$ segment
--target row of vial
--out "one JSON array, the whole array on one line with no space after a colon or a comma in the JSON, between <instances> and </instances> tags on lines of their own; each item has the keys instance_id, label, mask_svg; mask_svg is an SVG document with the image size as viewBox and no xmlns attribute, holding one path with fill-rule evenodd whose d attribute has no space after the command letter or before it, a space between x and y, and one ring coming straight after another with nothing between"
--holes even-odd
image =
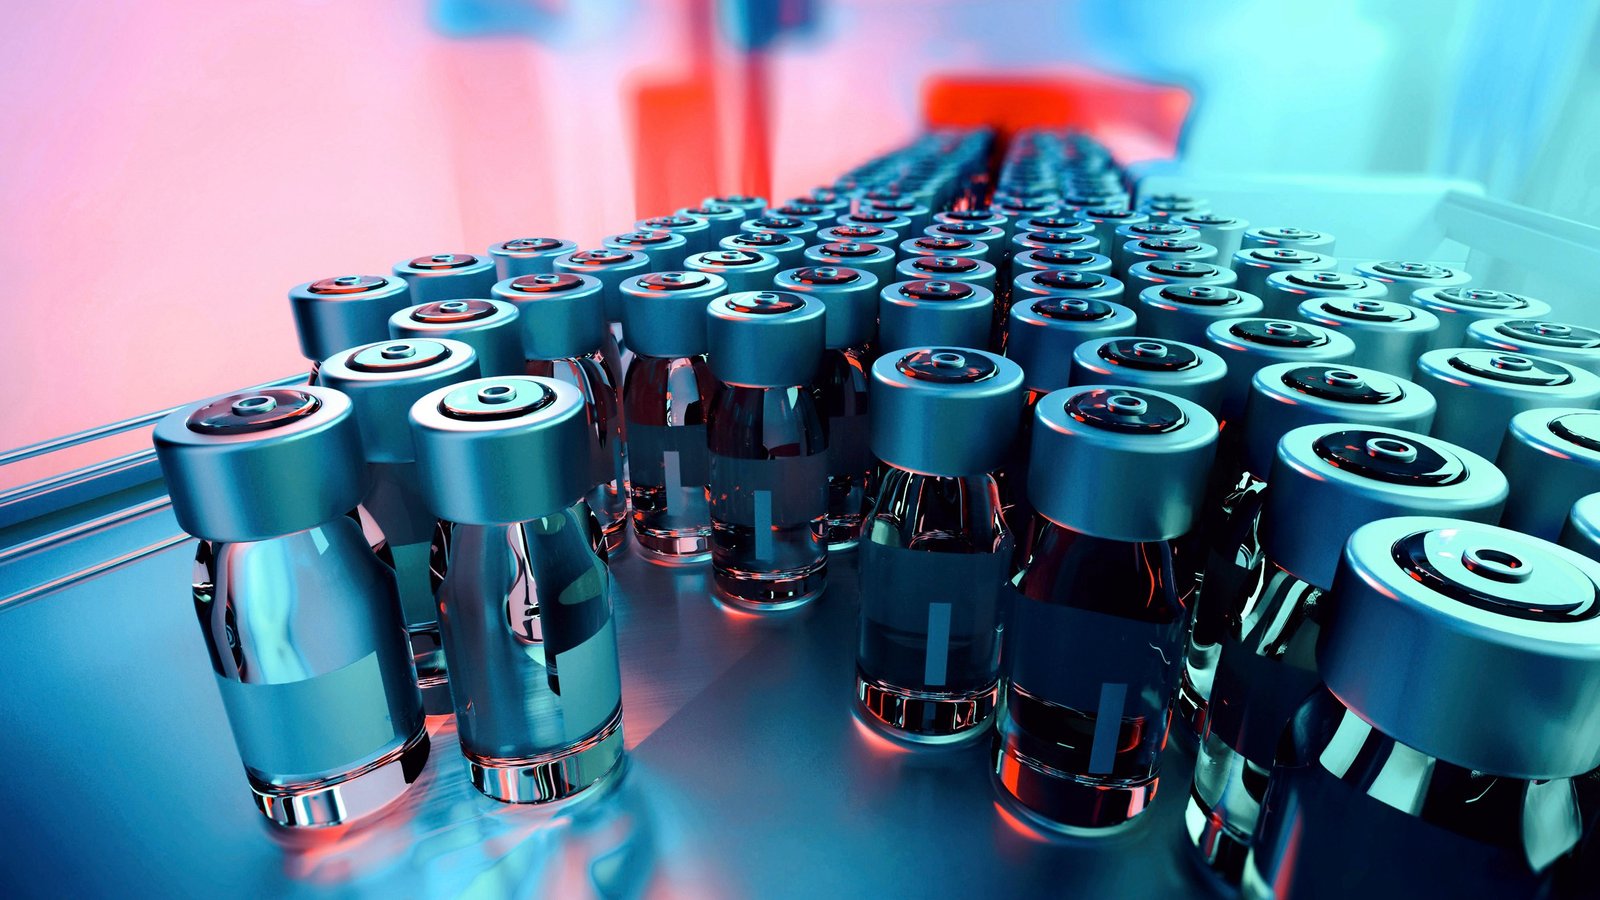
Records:
<instances>
[{"instance_id":1,"label":"row of vial","mask_svg":"<svg viewBox=\"0 0 1600 900\"><path fill-rule=\"evenodd\" d=\"M603 561L630 517L639 549L661 562L713 560L719 597L756 610L799 605L822 591L827 555L861 541L861 626L856 693L864 719L904 740L950 743L995 729L995 777L1007 804L1050 826L1101 831L1131 822L1153 797L1174 700L1204 741L1188 815L1190 836L1221 875L1272 892L1270 852L1247 867L1252 835L1277 834L1260 812L1278 734L1319 677L1310 648L1327 621L1345 535L1373 518L1447 515L1459 523L1417 522L1418 535L1500 518L1507 481L1489 461L1511 423L1502 461L1516 486L1506 521L1521 532L1554 537L1575 497L1600 488L1600 454L1524 453L1540 415L1556 437L1585 433L1600 387L1580 329L1481 328L1497 311L1541 315L1533 299L1460 287L1466 277L1429 264L1384 263L1354 275L1333 272L1332 238L1300 229L1248 229L1179 197L1152 198L1136 213L1029 194L932 215L924 236L891 247L864 241L927 212L917 173L900 163L896 189L841 183L857 200L799 249L805 264L783 271L770 253L729 244L772 240L757 203L717 250L583 252L535 238L492 247L499 268L455 254L397 266L400 281L356 277L302 286L292 294L307 355L326 357L317 380L348 395L375 481L360 505L395 573L423 687L451 685L473 782L501 799L552 799L592 782L620 757L620 705ZM929 202L965 204L982 189L981 137L943 138ZM582 412L583 446L513 441L497 457L472 448L547 417L566 387ZM1543 569L1594 573L1536 540L1480 527L1458 557L1554 557ZM1188 231L1155 238L1137 230L1224 224L1236 231L1232 264L1128 255L1207 243ZM302 790L282 765L251 763L248 720L229 709L262 808ZM1081 191L1102 158L1090 144L1059 141L1032 154L1053 158L1051 179ZM184 520L206 543L196 590L216 591L216 558L244 541ZM258 413L232 408L257 397L232 399L228 414L272 432L300 398ZM999 182L1017 188L1028 148L1054 136L1028 135L1013 143ZM1448 581L1488 572L1470 560L1442 575L1405 577L1453 597ZM781 209L816 216L842 195L821 192ZM505 621L468 621L464 639L454 608L505 610ZM540 503L498 508L524 480L538 484ZM262 501L212 486L198 492L235 508ZM1524 867L1536 881L1578 841L1569 843ZM468 671L445 660L504 658L517 667ZM1583 717L1548 710L1542 729L1588 727ZM1120 264L1094 251L1105 231L1123 239ZM587 514L569 501L582 494L599 515L581 552ZM253 684L242 666L226 667L212 645L219 674ZM1378 737L1414 749L1403 723ZM395 726L396 761L418 742ZM468 359L493 381L452 387L471 375ZM590 664L610 647L608 676ZM1432 769L1469 761L1435 754ZM1503 781L1518 772L1468 768ZM614 366L629 373L618 401ZM1438 702L1413 693L1405 710ZM429 410L451 420L430 433Z\"/></svg>"}]
</instances>

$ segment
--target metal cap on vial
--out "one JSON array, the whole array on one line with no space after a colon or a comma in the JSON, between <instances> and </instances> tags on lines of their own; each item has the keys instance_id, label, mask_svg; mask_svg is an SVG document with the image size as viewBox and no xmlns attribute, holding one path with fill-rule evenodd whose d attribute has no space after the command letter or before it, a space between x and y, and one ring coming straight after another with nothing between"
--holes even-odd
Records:
<instances>
[{"instance_id":1,"label":"metal cap on vial","mask_svg":"<svg viewBox=\"0 0 1600 900\"><path fill-rule=\"evenodd\" d=\"M311 361L324 359L347 347L383 338L388 335L388 319L396 312L412 304L408 283L403 278L369 275L343 275L297 285L288 294L302 354Z\"/></svg>"},{"instance_id":2,"label":"metal cap on vial","mask_svg":"<svg viewBox=\"0 0 1600 900\"><path fill-rule=\"evenodd\" d=\"M1356 344L1349 362L1398 375L1409 375L1414 369L1416 358L1427 348L1439 322L1433 314L1409 305L1380 299L1322 296L1305 300L1298 307L1298 315L1306 321L1349 335Z\"/></svg>"},{"instance_id":3,"label":"metal cap on vial","mask_svg":"<svg viewBox=\"0 0 1600 900\"><path fill-rule=\"evenodd\" d=\"M389 322L391 336L398 338L448 338L471 344L477 356L480 372L493 375L522 373L525 369L520 313L515 305L501 300L475 299L460 299L420 304L394 313Z\"/></svg>"},{"instance_id":4,"label":"metal cap on vial","mask_svg":"<svg viewBox=\"0 0 1600 900\"><path fill-rule=\"evenodd\" d=\"M651 260L646 253L632 250L603 247L595 249L578 251L558 257L553 264L553 272L596 277L602 284L602 300L607 321L620 321L622 301L620 286L625 280L651 270Z\"/></svg>"},{"instance_id":5,"label":"metal cap on vial","mask_svg":"<svg viewBox=\"0 0 1600 900\"><path fill-rule=\"evenodd\" d=\"M1207 326L1218 320L1259 316L1263 309L1262 301L1256 296L1229 286L1210 284L1193 285L1171 284L1146 286L1139 292L1136 310L1143 331L1150 336L1200 345L1204 343Z\"/></svg>"},{"instance_id":6,"label":"metal cap on vial","mask_svg":"<svg viewBox=\"0 0 1600 900\"><path fill-rule=\"evenodd\" d=\"M1328 688L1359 717L1402 744L1466 769L1521 779L1566 778L1588 772L1600 763L1600 565L1566 548L1504 528L1444 518L1406 516L1369 523L1351 535L1334 582L1332 610L1317 651L1318 668Z\"/></svg>"},{"instance_id":7,"label":"metal cap on vial","mask_svg":"<svg viewBox=\"0 0 1600 900\"><path fill-rule=\"evenodd\" d=\"M348 396L332 388L303 386L238 393L178 409L157 422L152 438L178 523L190 535L214 541L235 542L263 540L308 529L350 512L360 503L367 489L367 473L358 426Z\"/></svg>"},{"instance_id":8,"label":"metal cap on vial","mask_svg":"<svg viewBox=\"0 0 1600 900\"><path fill-rule=\"evenodd\" d=\"M1173 340L1141 337L1115 337L1083 341L1072 351L1069 385L1109 384L1150 389L1186 398L1215 415L1220 413L1222 394L1227 368L1221 357L1209 349Z\"/></svg>"},{"instance_id":9,"label":"metal cap on vial","mask_svg":"<svg viewBox=\"0 0 1600 900\"><path fill-rule=\"evenodd\" d=\"M1298 362L1309 363L1343 361L1351 355L1355 346L1349 337L1311 324L1268 318L1228 318L1211 321L1204 333L1204 345L1216 352L1226 361L1228 372L1224 388L1223 419L1231 422L1244 412L1253 376L1261 367L1278 362Z\"/></svg>"},{"instance_id":10,"label":"metal cap on vial","mask_svg":"<svg viewBox=\"0 0 1600 900\"><path fill-rule=\"evenodd\" d=\"M825 308L825 348L840 349L858 347L872 340L876 333L879 284L877 277L865 271L847 266L823 265L789 269L779 273L773 281L774 289L810 295L821 301Z\"/></svg>"},{"instance_id":11,"label":"metal cap on vial","mask_svg":"<svg viewBox=\"0 0 1600 900\"><path fill-rule=\"evenodd\" d=\"M348 395L360 430L365 459L375 463L405 463L415 461L415 451L407 416L412 405L423 395L442 386L480 377L476 351L468 344L454 339L390 339L348 349L323 362L318 382Z\"/></svg>"},{"instance_id":12,"label":"metal cap on vial","mask_svg":"<svg viewBox=\"0 0 1600 900\"><path fill-rule=\"evenodd\" d=\"M1020 298L1008 312L1006 355L1023 367L1028 390L1045 392L1065 387L1069 384L1071 358L1076 347L1087 340L1132 335L1136 325L1135 313L1123 305L1096 299L1067 295Z\"/></svg>"},{"instance_id":13,"label":"metal cap on vial","mask_svg":"<svg viewBox=\"0 0 1600 900\"><path fill-rule=\"evenodd\" d=\"M1545 320L1502 318L1487 318L1472 322L1466 329L1466 343L1470 346L1481 346L1504 352L1533 354L1567 363L1600 374L1600 331L1590 328Z\"/></svg>"},{"instance_id":14,"label":"metal cap on vial","mask_svg":"<svg viewBox=\"0 0 1600 900\"><path fill-rule=\"evenodd\" d=\"M425 303L459 299L487 297L492 286L497 279L494 262L468 254L445 253L419 257L394 265L393 273L409 284L413 303Z\"/></svg>"},{"instance_id":15,"label":"metal cap on vial","mask_svg":"<svg viewBox=\"0 0 1600 900\"><path fill-rule=\"evenodd\" d=\"M574 241L545 237L526 237L500 242L489 247L488 251L495 265L497 277L501 280L527 275L547 274L553 271L553 262L555 257L578 250Z\"/></svg>"},{"instance_id":16,"label":"metal cap on vial","mask_svg":"<svg viewBox=\"0 0 1600 900\"><path fill-rule=\"evenodd\" d=\"M1278 317L1294 317L1304 300L1319 297L1331 297L1345 299L1370 299L1383 300L1388 296L1385 285L1368 278L1327 270L1286 269L1268 274L1263 284L1261 296L1267 315Z\"/></svg>"},{"instance_id":17,"label":"metal cap on vial","mask_svg":"<svg viewBox=\"0 0 1600 900\"><path fill-rule=\"evenodd\" d=\"M597 278L564 272L520 276L499 281L492 289L495 299L511 303L518 309L524 356L528 359L552 360L578 357L596 351L604 342L606 326L602 296L604 288Z\"/></svg>"},{"instance_id":18,"label":"metal cap on vial","mask_svg":"<svg viewBox=\"0 0 1600 900\"><path fill-rule=\"evenodd\" d=\"M692 255L685 261L685 270L718 275L725 281L729 292L763 289L770 284L778 269L778 259L771 254L752 250L716 249Z\"/></svg>"},{"instance_id":19,"label":"metal cap on vial","mask_svg":"<svg viewBox=\"0 0 1600 900\"><path fill-rule=\"evenodd\" d=\"M701 310L705 318L710 370L721 382L738 386L772 388L809 384L814 377L825 342L825 306L822 300L789 291L743 291L714 299Z\"/></svg>"},{"instance_id":20,"label":"metal cap on vial","mask_svg":"<svg viewBox=\"0 0 1600 900\"><path fill-rule=\"evenodd\" d=\"M1242 234L1241 247L1291 247L1328 255L1335 253L1335 238L1332 234L1291 226L1265 226L1249 229Z\"/></svg>"},{"instance_id":21,"label":"metal cap on vial","mask_svg":"<svg viewBox=\"0 0 1600 900\"><path fill-rule=\"evenodd\" d=\"M1177 395L1140 388L1101 384L1076 386L1048 394L1035 405L1027 494L1040 514L1067 529L1105 539L1130 542L1170 540L1190 531L1216 451L1218 421L1201 406Z\"/></svg>"},{"instance_id":22,"label":"metal cap on vial","mask_svg":"<svg viewBox=\"0 0 1600 900\"><path fill-rule=\"evenodd\" d=\"M987 288L969 283L931 279L913 279L889 284L880 290L877 309L879 345L886 351L910 347L934 345L965 347L984 347L989 345L993 328L994 296Z\"/></svg>"},{"instance_id":23,"label":"metal cap on vial","mask_svg":"<svg viewBox=\"0 0 1600 900\"><path fill-rule=\"evenodd\" d=\"M1266 292L1266 280L1272 273L1289 270L1302 270L1309 271L1332 270L1337 262L1332 256L1294 247L1244 247L1233 254L1231 266L1237 274L1239 289L1261 296Z\"/></svg>"},{"instance_id":24,"label":"metal cap on vial","mask_svg":"<svg viewBox=\"0 0 1600 900\"><path fill-rule=\"evenodd\" d=\"M1525 409L1559 406L1590 408L1600 405L1600 376L1559 361L1526 354L1512 354L1477 348L1442 348L1421 354L1413 379L1433 393L1440 406L1431 433L1488 457L1495 457L1511 418Z\"/></svg>"},{"instance_id":25,"label":"metal cap on vial","mask_svg":"<svg viewBox=\"0 0 1600 900\"><path fill-rule=\"evenodd\" d=\"M1430 287L1441 288L1462 287L1471 281L1470 276L1465 272L1437 263L1397 260L1389 260L1355 265L1352 269L1356 275L1367 277L1384 284L1388 292L1387 298L1396 302L1406 302L1415 290Z\"/></svg>"},{"instance_id":26,"label":"metal cap on vial","mask_svg":"<svg viewBox=\"0 0 1600 900\"><path fill-rule=\"evenodd\" d=\"M985 351L965 347L932 345L896 349L881 356L871 368L873 408L869 426L872 452L885 463L916 473L948 477L976 476L998 470L1010 453L1024 413L1023 372L1015 362Z\"/></svg>"},{"instance_id":27,"label":"metal cap on vial","mask_svg":"<svg viewBox=\"0 0 1600 900\"><path fill-rule=\"evenodd\" d=\"M1498 521L1508 493L1507 478L1486 458L1418 431L1342 421L1301 426L1286 432L1277 443L1270 471L1262 522L1261 542L1264 555L1297 578L1324 590L1330 589L1348 535L1367 522L1399 515L1439 515L1491 524Z\"/></svg>"},{"instance_id":28,"label":"metal cap on vial","mask_svg":"<svg viewBox=\"0 0 1600 900\"><path fill-rule=\"evenodd\" d=\"M1570 407L1530 409L1512 417L1499 451L1498 462L1514 488L1501 524L1527 534L1553 540L1559 536L1572 505L1581 497L1600 490L1600 410Z\"/></svg>"},{"instance_id":29,"label":"metal cap on vial","mask_svg":"<svg viewBox=\"0 0 1600 900\"><path fill-rule=\"evenodd\" d=\"M409 417L415 441L422 491L431 511L445 521L480 525L511 524L540 518L572 505L590 488L589 437L582 392L575 386L553 379L528 376L504 376L479 379L442 387L423 396L411 408Z\"/></svg>"},{"instance_id":30,"label":"metal cap on vial","mask_svg":"<svg viewBox=\"0 0 1600 900\"><path fill-rule=\"evenodd\" d=\"M698 271L651 273L630 278L621 285L623 327L629 347L638 354L665 359L692 357L707 352L705 309L708 302L726 293L727 285L720 275Z\"/></svg>"},{"instance_id":31,"label":"metal cap on vial","mask_svg":"<svg viewBox=\"0 0 1600 900\"><path fill-rule=\"evenodd\" d=\"M1279 438L1290 430L1309 424L1338 422L1380 425L1425 433L1429 432L1437 408L1435 400L1426 389L1378 370L1339 363L1290 361L1263 366L1254 373L1245 407L1243 460L1246 470L1261 476L1270 468Z\"/></svg>"},{"instance_id":32,"label":"metal cap on vial","mask_svg":"<svg viewBox=\"0 0 1600 900\"><path fill-rule=\"evenodd\" d=\"M1411 305L1433 313L1441 323L1427 349L1461 346L1466 342L1466 329L1474 321L1492 318L1544 319L1552 312L1549 304L1531 297L1496 290L1470 287L1423 287L1413 291L1408 301Z\"/></svg>"}]
</instances>

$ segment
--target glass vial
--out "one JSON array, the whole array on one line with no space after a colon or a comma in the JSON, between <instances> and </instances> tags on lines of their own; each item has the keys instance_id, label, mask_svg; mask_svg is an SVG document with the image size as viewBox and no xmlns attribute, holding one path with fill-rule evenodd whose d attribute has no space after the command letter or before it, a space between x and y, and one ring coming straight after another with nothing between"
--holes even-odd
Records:
<instances>
[{"instance_id":1,"label":"glass vial","mask_svg":"<svg viewBox=\"0 0 1600 900\"><path fill-rule=\"evenodd\" d=\"M935 346L899 350L882 356L872 367L874 407L870 431L872 451L885 466L875 502L862 535L860 569L860 622L856 698L864 720L905 741L948 744L981 735L992 720L998 684L1001 618L999 591L1012 558L1013 538L1002 515L998 486L993 474L1010 452L1023 410L1023 375L1017 364L982 350ZM982 438L950 440L955 433Z\"/></svg>"},{"instance_id":2,"label":"glass vial","mask_svg":"<svg viewBox=\"0 0 1600 900\"><path fill-rule=\"evenodd\" d=\"M1443 517L1405 516L1368 523L1351 534L1335 575L1316 657L1322 685L1296 713L1278 746L1242 881L1244 897L1289 900L1359 896L1534 897L1591 896L1592 874L1579 879L1577 852L1595 820L1594 770L1600 765L1600 717L1589 714L1600 669L1600 566L1577 553L1506 529Z\"/></svg>"},{"instance_id":3,"label":"glass vial","mask_svg":"<svg viewBox=\"0 0 1600 900\"><path fill-rule=\"evenodd\" d=\"M554 378L576 386L585 398L585 415L590 437L592 487L585 498L603 528L608 554L617 552L625 540L628 509L626 430L616 372L601 354L608 331L604 316L603 285L595 277L564 272L519 276L495 284L494 297L518 307L526 375Z\"/></svg>"},{"instance_id":4,"label":"glass vial","mask_svg":"<svg viewBox=\"0 0 1600 900\"><path fill-rule=\"evenodd\" d=\"M714 590L720 600L740 608L761 611L795 608L818 598L826 585L827 439L810 385L821 357L824 335L822 302L786 291L740 292L712 301L705 312L710 366L723 386L711 407L707 425Z\"/></svg>"},{"instance_id":5,"label":"glass vial","mask_svg":"<svg viewBox=\"0 0 1600 900\"><path fill-rule=\"evenodd\" d=\"M392 570L376 559L350 510L363 498L366 476L358 426L347 395L320 386L239 394L176 411L156 424L155 448L180 526L200 539L192 597L241 760L258 808L276 825L299 828L341 825L375 812L400 797L421 774L430 746Z\"/></svg>"},{"instance_id":6,"label":"glass vial","mask_svg":"<svg viewBox=\"0 0 1600 900\"><path fill-rule=\"evenodd\" d=\"M818 265L785 270L773 280L776 290L807 294L823 302L825 310L825 345L815 377L809 382L827 440L827 511L825 538L830 553L854 549L860 536L875 467L868 444L868 391L865 364L876 330L877 276L863 270L841 265Z\"/></svg>"},{"instance_id":7,"label":"glass vial","mask_svg":"<svg viewBox=\"0 0 1600 900\"><path fill-rule=\"evenodd\" d=\"M364 525L370 524L369 542L380 558L394 569L400 604L411 642L418 682L427 710L434 715L450 712L447 663L439 632L432 549L442 524L431 512L421 494L412 438L406 416L412 404L423 395L442 386L478 377L477 357L471 346L455 340L393 339L349 349L328 359L321 367L322 383L349 396L372 480L359 509Z\"/></svg>"},{"instance_id":8,"label":"glass vial","mask_svg":"<svg viewBox=\"0 0 1600 900\"><path fill-rule=\"evenodd\" d=\"M635 542L647 560L666 565L687 565L711 559L711 522L708 487L710 476L706 423L720 387L712 375L706 355L705 305L725 292L726 284L720 275L691 271L650 274L627 281L622 289L623 322L637 355L624 384L623 405L627 420L632 524Z\"/></svg>"},{"instance_id":9,"label":"glass vial","mask_svg":"<svg viewBox=\"0 0 1600 900\"><path fill-rule=\"evenodd\" d=\"M1175 556L1174 542L1191 529L1215 452L1218 425L1209 412L1182 397L1144 389L1091 384L1046 394L1035 406L1028 488L1038 515L1033 539L1006 591L1011 606L1005 651L1006 697L994 744L995 777L1002 799L1032 821L1067 833L1102 834L1133 822L1155 796L1180 670L1190 574Z\"/></svg>"},{"instance_id":10,"label":"glass vial","mask_svg":"<svg viewBox=\"0 0 1600 900\"><path fill-rule=\"evenodd\" d=\"M575 386L552 379L518 376L481 379L442 388L421 398L410 411L425 496L436 515L454 524L441 554L448 560L438 592L444 645L453 664L450 683L462 752L474 787L491 798L509 803L540 803L565 799L589 787L615 769L623 757L620 676L602 531L582 497L589 489L590 458L584 396Z\"/></svg>"}]
</instances>

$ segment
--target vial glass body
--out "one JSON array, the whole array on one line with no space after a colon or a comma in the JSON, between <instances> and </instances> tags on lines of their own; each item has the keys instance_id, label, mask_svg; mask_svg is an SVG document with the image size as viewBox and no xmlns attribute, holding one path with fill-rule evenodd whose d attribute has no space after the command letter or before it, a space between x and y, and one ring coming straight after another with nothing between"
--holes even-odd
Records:
<instances>
[{"instance_id":1,"label":"vial glass body","mask_svg":"<svg viewBox=\"0 0 1600 900\"><path fill-rule=\"evenodd\" d=\"M857 700L866 719L909 741L936 743L959 741L981 734L992 719L998 686L1001 624L1000 589L1012 561L1013 541L1002 514L998 486L993 476L947 477L917 474L885 464L874 505L862 534L860 569L860 632L857 663Z\"/></svg>"},{"instance_id":2,"label":"vial glass body","mask_svg":"<svg viewBox=\"0 0 1600 900\"><path fill-rule=\"evenodd\" d=\"M707 423L714 588L720 600L755 610L795 608L818 597L826 585L827 545L824 536L827 505L827 437L810 386L764 388L724 385L715 397Z\"/></svg>"},{"instance_id":3,"label":"vial glass body","mask_svg":"<svg viewBox=\"0 0 1600 900\"><path fill-rule=\"evenodd\" d=\"M357 517L376 556L394 570L400 606L413 651L414 664L425 707L430 714L445 714L450 711L447 664L440 637L435 591L439 574L432 565L431 550L443 526L428 510L422 497L415 463L373 463L369 465L372 481Z\"/></svg>"},{"instance_id":4,"label":"vial glass body","mask_svg":"<svg viewBox=\"0 0 1600 900\"><path fill-rule=\"evenodd\" d=\"M623 404L628 425L629 477L634 537L639 549L652 561L670 564L700 563L710 558L711 524L708 495L709 469L706 423L712 401L720 389L703 354L673 359L639 355L630 369L623 394Z\"/></svg>"},{"instance_id":5,"label":"vial glass body","mask_svg":"<svg viewBox=\"0 0 1600 900\"><path fill-rule=\"evenodd\" d=\"M1542 898L1592 896L1594 883L1572 852L1596 817L1595 776L1532 781L1474 771L1428 755L1377 731L1323 687L1300 707L1283 733L1243 877L1242 896L1256 900L1317 900L1357 896Z\"/></svg>"},{"instance_id":6,"label":"vial glass body","mask_svg":"<svg viewBox=\"0 0 1600 900\"><path fill-rule=\"evenodd\" d=\"M550 360L528 360L526 374L551 378L575 385L583 395L591 442L592 477L595 485L585 497L602 527L608 552L615 552L623 544L628 514L628 493L625 419L619 398L618 381L610 364L604 361L599 350L582 356Z\"/></svg>"},{"instance_id":7,"label":"vial glass body","mask_svg":"<svg viewBox=\"0 0 1600 900\"><path fill-rule=\"evenodd\" d=\"M509 525L455 524L449 533L447 570L439 588L442 635L453 665L451 684L460 742L474 786L487 795L506 802L542 802L561 799L587 787L611 771L622 756L620 676L602 531L585 500L540 519Z\"/></svg>"},{"instance_id":8,"label":"vial glass body","mask_svg":"<svg viewBox=\"0 0 1600 900\"><path fill-rule=\"evenodd\" d=\"M824 351L813 387L816 403L827 437L828 478L825 540L831 553L854 548L859 540L872 483L875 464L868 442L868 381L864 352L857 349L829 349Z\"/></svg>"},{"instance_id":9,"label":"vial glass body","mask_svg":"<svg viewBox=\"0 0 1600 900\"><path fill-rule=\"evenodd\" d=\"M392 571L375 557L355 517L340 517L310 529L263 541L199 543L192 597L237 746L259 809L277 824L289 826L337 826L381 807L399 796L420 773L429 749L422 706Z\"/></svg>"},{"instance_id":10,"label":"vial glass body","mask_svg":"<svg viewBox=\"0 0 1600 900\"><path fill-rule=\"evenodd\" d=\"M1190 580L1169 541L1127 542L1091 537L1068 529L1036 516L1028 553L1006 590L1011 606L1006 636L1006 713L996 728L995 773L1001 794L1032 819L1058 829L1100 834L1133 821L1154 797L1180 673Z\"/></svg>"}]
</instances>

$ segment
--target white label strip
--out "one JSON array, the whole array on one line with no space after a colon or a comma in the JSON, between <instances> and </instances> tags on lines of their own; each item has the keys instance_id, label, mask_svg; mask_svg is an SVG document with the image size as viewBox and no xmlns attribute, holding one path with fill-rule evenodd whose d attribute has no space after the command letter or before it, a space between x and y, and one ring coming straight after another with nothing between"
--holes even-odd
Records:
<instances>
[{"instance_id":1,"label":"white label strip","mask_svg":"<svg viewBox=\"0 0 1600 900\"><path fill-rule=\"evenodd\" d=\"M1108 774L1113 771L1127 691L1127 684L1106 683L1102 685L1097 709L1088 770L1090 774Z\"/></svg>"},{"instance_id":2,"label":"white label strip","mask_svg":"<svg viewBox=\"0 0 1600 900\"><path fill-rule=\"evenodd\" d=\"M771 491L758 490L754 492L754 550L756 559L769 560L773 558L773 499Z\"/></svg>"},{"instance_id":3,"label":"white label strip","mask_svg":"<svg viewBox=\"0 0 1600 900\"><path fill-rule=\"evenodd\" d=\"M677 516L683 514L683 486L679 451L664 451L662 456L663 462L667 512L669 516Z\"/></svg>"},{"instance_id":4,"label":"white label strip","mask_svg":"<svg viewBox=\"0 0 1600 900\"><path fill-rule=\"evenodd\" d=\"M927 641L925 652L925 662L924 683L929 686L941 686L946 683L952 607L951 603L930 603L928 613Z\"/></svg>"}]
</instances>

